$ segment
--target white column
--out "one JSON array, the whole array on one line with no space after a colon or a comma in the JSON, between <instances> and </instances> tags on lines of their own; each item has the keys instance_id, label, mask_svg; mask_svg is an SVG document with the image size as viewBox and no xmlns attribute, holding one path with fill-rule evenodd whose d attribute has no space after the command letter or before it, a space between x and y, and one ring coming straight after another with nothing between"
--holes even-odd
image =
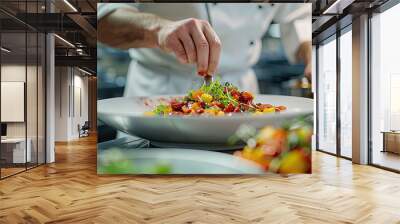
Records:
<instances>
[{"instance_id":1,"label":"white column","mask_svg":"<svg viewBox=\"0 0 400 224\"><path fill-rule=\"evenodd\" d=\"M352 29L353 32L352 37L352 55L352 65L353 63L352 71L353 75L352 84L352 93L353 97L352 102L352 159L354 163L363 164L368 164L368 38L368 15L363 15L353 20Z\"/></svg>"},{"instance_id":2,"label":"white column","mask_svg":"<svg viewBox=\"0 0 400 224\"><path fill-rule=\"evenodd\" d=\"M55 51L54 34L47 34L46 39L46 61L47 65L46 70L46 126L46 163L51 163L55 161L55 147L54 143L55 123Z\"/></svg>"}]
</instances>

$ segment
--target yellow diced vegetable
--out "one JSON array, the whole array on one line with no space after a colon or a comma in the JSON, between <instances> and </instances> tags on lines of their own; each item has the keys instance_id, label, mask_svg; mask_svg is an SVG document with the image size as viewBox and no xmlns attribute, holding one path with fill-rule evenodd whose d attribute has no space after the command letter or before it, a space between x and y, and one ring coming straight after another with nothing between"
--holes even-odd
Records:
<instances>
[{"instance_id":1,"label":"yellow diced vegetable","mask_svg":"<svg viewBox=\"0 0 400 224\"><path fill-rule=\"evenodd\" d=\"M275 112L275 108L273 107L269 107L271 108L264 108L263 111L265 113L271 113Z\"/></svg>"},{"instance_id":2,"label":"yellow diced vegetable","mask_svg":"<svg viewBox=\"0 0 400 224\"><path fill-rule=\"evenodd\" d=\"M205 109L204 113L214 115L216 114L216 111L213 109Z\"/></svg>"},{"instance_id":3,"label":"yellow diced vegetable","mask_svg":"<svg viewBox=\"0 0 400 224\"><path fill-rule=\"evenodd\" d=\"M198 100L199 100L201 96L203 93L203 91L199 89L197 90L192 90L191 93L193 99Z\"/></svg>"},{"instance_id":4,"label":"yellow diced vegetable","mask_svg":"<svg viewBox=\"0 0 400 224\"><path fill-rule=\"evenodd\" d=\"M214 98L210 95L206 93L203 93L201 96L201 100L206 103L210 103L213 99Z\"/></svg>"},{"instance_id":5,"label":"yellow diced vegetable","mask_svg":"<svg viewBox=\"0 0 400 224\"><path fill-rule=\"evenodd\" d=\"M191 106L192 111L193 110L196 110L200 108L200 105L197 103L193 103Z\"/></svg>"},{"instance_id":6,"label":"yellow diced vegetable","mask_svg":"<svg viewBox=\"0 0 400 224\"><path fill-rule=\"evenodd\" d=\"M172 112L172 106L171 108L170 106L166 108L164 112L164 113L168 113Z\"/></svg>"}]
</instances>

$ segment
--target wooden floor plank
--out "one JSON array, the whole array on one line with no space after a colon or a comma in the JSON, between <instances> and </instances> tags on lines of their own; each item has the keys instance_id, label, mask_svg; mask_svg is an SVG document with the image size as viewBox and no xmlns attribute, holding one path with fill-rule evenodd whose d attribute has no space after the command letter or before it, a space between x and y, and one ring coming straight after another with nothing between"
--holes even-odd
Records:
<instances>
[{"instance_id":1,"label":"wooden floor plank","mask_svg":"<svg viewBox=\"0 0 400 224\"><path fill-rule=\"evenodd\" d=\"M396 223L400 224L400 175L368 166L355 165L348 161L318 152L313 152L313 175L291 175L287 177L268 175L262 177L246 176L221 176L215 177L193 176L181 177L109 176L96 176L96 137L92 136L66 144L56 144L56 163L40 167L0 181L0 223L153 223Z\"/></svg>"}]
</instances>

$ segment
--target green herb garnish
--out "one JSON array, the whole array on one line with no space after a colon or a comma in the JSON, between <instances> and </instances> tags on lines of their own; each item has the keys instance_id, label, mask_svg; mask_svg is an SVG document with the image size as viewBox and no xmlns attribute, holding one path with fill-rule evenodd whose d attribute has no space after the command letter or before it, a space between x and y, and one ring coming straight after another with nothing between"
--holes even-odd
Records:
<instances>
[{"instance_id":1,"label":"green herb garnish","mask_svg":"<svg viewBox=\"0 0 400 224\"><path fill-rule=\"evenodd\" d=\"M238 101L232 97L229 91L225 91L224 92L225 88L238 90L236 89L238 88L232 85L233 84L226 82L223 86L221 83L219 78L217 78L209 85L202 85L200 89L201 90L205 93L209 94L216 100L220 102L225 106L229 105L231 102L234 106L238 106Z\"/></svg>"},{"instance_id":2,"label":"green herb garnish","mask_svg":"<svg viewBox=\"0 0 400 224\"><path fill-rule=\"evenodd\" d=\"M154 113L158 115L162 115L166 114L169 107L167 105L161 104L157 106L153 111Z\"/></svg>"}]
</instances>

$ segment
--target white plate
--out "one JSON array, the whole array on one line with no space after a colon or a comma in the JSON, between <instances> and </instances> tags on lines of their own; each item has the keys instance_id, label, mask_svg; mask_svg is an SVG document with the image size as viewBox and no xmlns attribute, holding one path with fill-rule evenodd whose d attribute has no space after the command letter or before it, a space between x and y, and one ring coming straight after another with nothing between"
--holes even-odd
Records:
<instances>
[{"instance_id":1,"label":"white plate","mask_svg":"<svg viewBox=\"0 0 400 224\"><path fill-rule=\"evenodd\" d=\"M229 137L233 135L240 125L245 124L258 128L268 125L279 125L288 120L303 115L308 115L313 113L313 100L307 98L287 96L269 95L256 95L254 102L259 103L266 103L274 105L282 105L287 107L287 110L277 113L259 115L245 114L237 114L230 116L220 116L216 117L208 116L145 116L144 112L153 110L154 106L161 102L165 102L177 96L128 97L114 98L102 100L98 100L98 118L105 123L121 131L150 140L166 142L185 143L197 143L226 144Z\"/></svg>"},{"instance_id":2,"label":"white plate","mask_svg":"<svg viewBox=\"0 0 400 224\"><path fill-rule=\"evenodd\" d=\"M159 164L167 165L171 168L171 172L168 174L263 174L265 173L259 166L252 162L227 154L215 152L189 149L179 149L170 148L166 149L151 149L129 150L120 150L123 154L123 158L131 161L134 168L132 171L124 171L123 174L154 174L153 168ZM105 154L108 150L100 150L98 157L98 174L108 174L101 169L105 160Z\"/></svg>"},{"instance_id":3,"label":"white plate","mask_svg":"<svg viewBox=\"0 0 400 224\"><path fill-rule=\"evenodd\" d=\"M230 151L242 149L246 145L242 144L233 145L223 144L204 144L206 143L198 144L200 143L194 144L184 143L166 142L162 142L154 141L155 140L151 141L151 145L156 147L163 148L173 148L194 149L198 150L219 151Z\"/></svg>"}]
</instances>

